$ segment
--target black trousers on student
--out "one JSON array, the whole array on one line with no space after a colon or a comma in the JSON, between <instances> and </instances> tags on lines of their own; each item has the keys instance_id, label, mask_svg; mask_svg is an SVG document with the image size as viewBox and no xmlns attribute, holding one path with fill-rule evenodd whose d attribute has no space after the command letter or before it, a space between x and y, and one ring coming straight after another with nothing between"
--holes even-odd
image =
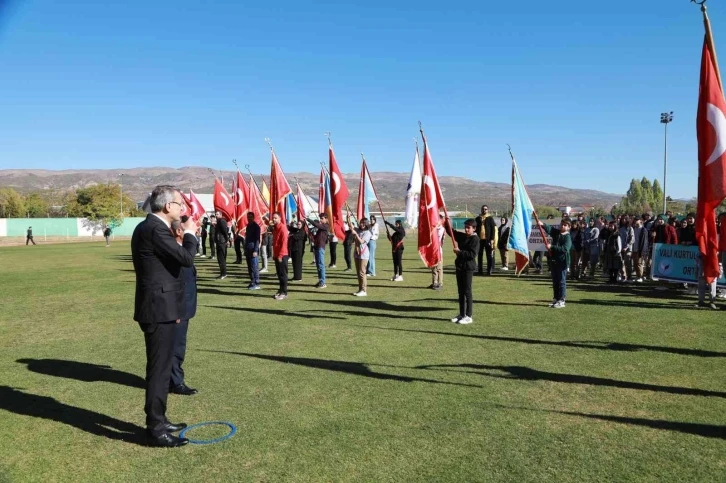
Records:
<instances>
[{"instance_id":1,"label":"black trousers on student","mask_svg":"<svg viewBox=\"0 0 726 483\"><path fill-rule=\"evenodd\" d=\"M218 244L216 247L217 259L220 270L220 275L227 275L226 259L227 255L227 244Z\"/></svg>"},{"instance_id":2,"label":"black trousers on student","mask_svg":"<svg viewBox=\"0 0 726 483\"><path fill-rule=\"evenodd\" d=\"M352 253L352 244L348 244L344 243L343 245L344 249L344 258L346 265L347 270L348 269L352 269L351 265L352 261L351 257Z\"/></svg>"},{"instance_id":3,"label":"black trousers on student","mask_svg":"<svg viewBox=\"0 0 726 483\"><path fill-rule=\"evenodd\" d=\"M330 255L331 265L337 265L337 248L338 242L330 242Z\"/></svg>"},{"instance_id":4,"label":"black trousers on student","mask_svg":"<svg viewBox=\"0 0 726 483\"><path fill-rule=\"evenodd\" d=\"M465 315L471 317L473 310L473 301L472 290L473 272L471 271L456 269L456 276L457 286L459 297L459 315L464 316Z\"/></svg>"},{"instance_id":5,"label":"black trousers on student","mask_svg":"<svg viewBox=\"0 0 726 483\"><path fill-rule=\"evenodd\" d=\"M403 250L402 248L392 252L393 258L394 276L402 275L402 264Z\"/></svg>"},{"instance_id":6,"label":"black trousers on student","mask_svg":"<svg viewBox=\"0 0 726 483\"><path fill-rule=\"evenodd\" d=\"M215 257L216 255L216 248L215 244L214 239L210 237L210 244L209 242L210 247L211 257Z\"/></svg>"},{"instance_id":7,"label":"black trousers on student","mask_svg":"<svg viewBox=\"0 0 726 483\"><path fill-rule=\"evenodd\" d=\"M242 260L242 251L241 247L244 242L244 238L239 236L235 236L234 241L234 248L236 256L235 264L241 264Z\"/></svg>"},{"instance_id":8,"label":"black trousers on student","mask_svg":"<svg viewBox=\"0 0 726 483\"><path fill-rule=\"evenodd\" d=\"M163 323L138 324L144 333L147 360L146 371L145 409L147 430L151 436L157 437L165 433L167 400L168 396L173 360L173 354L177 328L175 321Z\"/></svg>"},{"instance_id":9,"label":"black trousers on student","mask_svg":"<svg viewBox=\"0 0 726 483\"><path fill-rule=\"evenodd\" d=\"M275 257L275 266L279 283L279 293L282 294L287 295L288 283L288 255L282 257L281 261L278 261Z\"/></svg>"},{"instance_id":10,"label":"black trousers on student","mask_svg":"<svg viewBox=\"0 0 726 483\"><path fill-rule=\"evenodd\" d=\"M304 250L296 251L292 250L291 254L293 269L293 280L302 280L302 274L303 260Z\"/></svg>"},{"instance_id":11,"label":"black trousers on student","mask_svg":"<svg viewBox=\"0 0 726 483\"><path fill-rule=\"evenodd\" d=\"M483 260L484 254L486 254L487 268L487 273L491 275L492 273L495 261L494 260L494 247L490 243L486 243L485 240L480 240L478 256L478 274L484 274L483 265Z\"/></svg>"},{"instance_id":12,"label":"black trousers on student","mask_svg":"<svg viewBox=\"0 0 726 483\"><path fill-rule=\"evenodd\" d=\"M182 367L185 357L189 319L183 320L177 325L173 350L170 388L183 384L185 380L184 377L184 371Z\"/></svg>"},{"instance_id":13,"label":"black trousers on student","mask_svg":"<svg viewBox=\"0 0 726 483\"><path fill-rule=\"evenodd\" d=\"M207 251L206 248L206 243L207 237L208 236L205 235L201 236L201 243L202 255L206 256Z\"/></svg>"}]
</instances>

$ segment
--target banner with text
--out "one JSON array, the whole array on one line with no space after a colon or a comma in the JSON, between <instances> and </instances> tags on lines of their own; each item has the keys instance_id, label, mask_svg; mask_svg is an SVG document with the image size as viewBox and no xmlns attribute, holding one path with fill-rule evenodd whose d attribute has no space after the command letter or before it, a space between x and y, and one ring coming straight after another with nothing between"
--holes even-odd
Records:
<instances>
[{"instance_id":1,"label":"banner with text","mask_svg":"<svg viewBox=\"0 0 726 483\"><path fill-rule=\"evenodd\" d=\"M652 272L652 278L655 280L661 280L693 284L698 284L698 268L697 266L699 254L698 247L694 245L688 246L665 244L656 243L653 249ZM717 282L717 286L726 286L726 280L722 272Z\"/></svg>"},{"instance_id":2,"label":"banner with text","mask_svg":"<svg viewBox=\"0 0 726 483\"><path fill-rule=\"evenodd\" d=\"M533 252L539 251L544 252L547 250L544 240L543 240L539 229L536 223L533 222L530 235L528 242L529 250ZM559 231L559 227L561 219L557 219L543 220L543 223ZM546 234L548 244L552 244L552 238Z\"/></svg>"}]
</instances>

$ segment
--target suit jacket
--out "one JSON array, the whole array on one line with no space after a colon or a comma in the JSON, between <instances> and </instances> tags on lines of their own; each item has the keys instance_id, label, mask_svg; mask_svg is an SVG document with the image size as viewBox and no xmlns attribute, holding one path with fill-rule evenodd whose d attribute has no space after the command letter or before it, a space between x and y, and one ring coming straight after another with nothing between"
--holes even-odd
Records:
<instances>
[{"instance_id":1,"label":"suit jacket","mask_svg":"<svg viewBox=\"0 0 726 483\"><path fill-rule=\"evenodd\" d=\"M497 230L496 223L491 215L487 215L485 218L480 215L475 218L476 225L475 234L482 240L486 240L492 242L494 241L497 235Z\"/></svg>"},{"instance_id":2,"label":"suit jacket","mask_svg":"<svg viewBox=\"0 0 726 483\"><path fill-rule=\"evenodd\" d=\"M183 267L182 270L185 284L186 320L190 319L195 316L197 307L197 288L196 284L197 278L197 273L196 268L193 264L191 267ZM197 242L196 238L193 242L187 243L185 238L183 247L188 250L192 257L196 256L197 250Z\"/></svg>"},{"instance_id":3,"label":"suit jacket","mask_svg":"<svg viewBox=\"0 0 726 483\"><path fill-rule=\"evenodd\" d=\"M178 244L168 226L154 214L149 214L146 219L139 224L134 231L131 242L132 257L136 276L136 288L134 320L143 324L169 322L186 318L185 288L182 267L192 267L194 258L190 246L196 243L196 236L189 234L184 235L184 247Z\"/></svg>"}]
</instances>

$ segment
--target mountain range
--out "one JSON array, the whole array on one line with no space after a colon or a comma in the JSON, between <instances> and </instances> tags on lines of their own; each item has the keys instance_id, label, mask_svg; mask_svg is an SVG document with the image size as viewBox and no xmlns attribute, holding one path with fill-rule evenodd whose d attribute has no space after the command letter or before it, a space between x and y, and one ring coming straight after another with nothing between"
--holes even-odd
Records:
<instances>
[{"instance_id":1,"label":"mountain range","mask_svg":"<svg viewBox=\"0 0 726 483\"><path fill-rule=\"evenodd\" d=\"M17 169L0 170L0 187L11 187L22 193L50 190L60 192L82 188L101 183L122 183L123 191L136 200L144 200L153 187L160 184L170 184L186 191L192 189L198 193L212 193L214 178L209 168L199 167L170 168L164 167L147 167L127 169L54 170ZM441 176L439 180L447 206L451 211L466 209L476 212L481 204L489 204L493 210L506 210L511 204L511 184L479 181L461 177ZM578 189L541 184L534 184L526 186L534 204L552 206L600 206L608 209L621 200L621 195L586 189ZM397 211L404 209L409 173L373 172L371 176L384 211ZM307 173L285 173L292 187L297 180L307 195L317 197L319 182L319 174ZM343 175L351 193L350 204L354 207L358 191L359 173L349 173ZM229 191L234 174L231 170L214 173L222 177L225 185ZM256 174L254 179L260 184L263 176ZM269 172L263 177L269 181Z\"/></svg>"}]
</instances>

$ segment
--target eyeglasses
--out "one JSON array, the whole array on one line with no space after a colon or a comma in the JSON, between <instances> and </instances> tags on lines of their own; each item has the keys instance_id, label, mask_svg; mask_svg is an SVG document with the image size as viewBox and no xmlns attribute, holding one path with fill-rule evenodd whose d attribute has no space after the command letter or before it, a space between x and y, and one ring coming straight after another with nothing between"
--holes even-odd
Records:
<instances>
[{"instance_id":1,"label":"eyeglasses","mask_svg":"<svg viewBox=\"0 0 726 483\"><path fill-rule=\"evenodd\" d=\"M182 207L182 204L180 202L172 201L168 203L171 204L175 204L179 206L180 207Z\"/></svg>"}]
</instances>

